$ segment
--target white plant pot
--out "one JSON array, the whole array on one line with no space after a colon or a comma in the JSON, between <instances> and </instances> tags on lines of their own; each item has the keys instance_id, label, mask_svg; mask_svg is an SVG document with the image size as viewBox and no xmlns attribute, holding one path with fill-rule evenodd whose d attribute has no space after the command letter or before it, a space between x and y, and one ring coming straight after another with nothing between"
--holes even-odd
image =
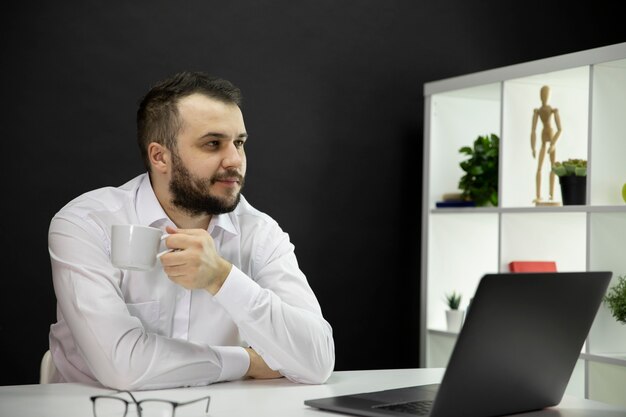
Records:
<instances>
[{"instance_id":1,"label":"white plant pot","mask_svg":"<svg viewBox=\"0 0 626 417\"><path fill-rule=\"evenodd\" d=\"M461 329L464 317L464 310L446 310L447 329L448 331L458 333Z\"/></svg>"}]
</instances>

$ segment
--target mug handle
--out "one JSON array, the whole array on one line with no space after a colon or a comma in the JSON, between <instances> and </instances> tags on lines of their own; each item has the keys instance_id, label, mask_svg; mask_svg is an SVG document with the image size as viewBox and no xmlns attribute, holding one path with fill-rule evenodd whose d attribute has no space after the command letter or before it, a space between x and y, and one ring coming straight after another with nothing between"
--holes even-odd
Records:
<instances>
[{"instance_id":1,"label":"mug handle","mask_svg":"<svg viewBox=\"0 0 626 417\"><path fill-rule=\"evenodd\" d=\"M174 251L174 249L167 249L157 254L155 258L160 259L160 257L167 253ZM162 241L171 235L167 233L165 233L161 236L160 240Z\"/></svg>"}]
</instances>

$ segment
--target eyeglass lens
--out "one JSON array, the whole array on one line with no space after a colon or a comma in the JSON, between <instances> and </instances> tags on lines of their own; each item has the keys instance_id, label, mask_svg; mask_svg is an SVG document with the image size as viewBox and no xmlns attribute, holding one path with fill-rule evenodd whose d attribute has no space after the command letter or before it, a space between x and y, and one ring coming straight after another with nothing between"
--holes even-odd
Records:
<instances>
[{"instance_id":1,"label":"eyeglass lens","mask_svg":"<svg viewBox=\"0 0 626 417\"><path fill-rule=\"evenodd\" d=\"M94 400L94 417L124 417L126 414L128 405L123 399L113 398L101 397Z\"/></svg>"},{"instance_id":2,"label":"eyeglass lens","mask_svg":"<svg viewBox=\"0 0 626 417\"><path fill-rule=\"evenodd\" d=\"M174 413L174 407L172 403L161 401L140 401L141 409L141 417L173 417Z\"/></svg>"}]
</instances>

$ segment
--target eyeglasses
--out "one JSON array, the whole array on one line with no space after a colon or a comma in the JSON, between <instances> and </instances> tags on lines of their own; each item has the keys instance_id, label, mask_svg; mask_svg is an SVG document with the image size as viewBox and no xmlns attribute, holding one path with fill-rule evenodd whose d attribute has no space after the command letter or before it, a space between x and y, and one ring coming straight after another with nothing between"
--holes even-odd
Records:
<instances>
[{"instance_id":1,"label":"eyeglasses","mask_svg":"<svg viewBox=\"0 0 626 417\"><path fill-rule=\"evenodd\" d=\"M99 395L90 397L93 404L93 411L94 417L126 417L129 404L135 404L137 408L137 415L140 417L175 417L175 411L177 407L200 402L206 400L205 414L208 414L211 398L208 396L184 402L179 402L157 399L145 399L137 401L130 391L118 391L117 394L127 393L132 399L132 403L126 400L112 395Z\"/></svg>"}]
</instances>

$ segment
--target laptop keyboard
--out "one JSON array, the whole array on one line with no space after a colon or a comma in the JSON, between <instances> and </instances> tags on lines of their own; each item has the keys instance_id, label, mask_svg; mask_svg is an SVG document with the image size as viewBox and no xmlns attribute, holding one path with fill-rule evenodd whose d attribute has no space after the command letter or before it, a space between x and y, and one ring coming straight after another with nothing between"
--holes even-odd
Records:
<instances>
[{"instance_id":1,"label":"laptop keyboard","mask_svg":"<svg viewBox=\"0 0 626 417\"><path fill-rule=\"evenodd\" d=\"M426 415L430 412L433 402L428 400L419 400L421 401L416 401L400 403L380 405L375 406L372 408L382 409L402 413L413 415Z\"/></svg>"}]
</instances>

